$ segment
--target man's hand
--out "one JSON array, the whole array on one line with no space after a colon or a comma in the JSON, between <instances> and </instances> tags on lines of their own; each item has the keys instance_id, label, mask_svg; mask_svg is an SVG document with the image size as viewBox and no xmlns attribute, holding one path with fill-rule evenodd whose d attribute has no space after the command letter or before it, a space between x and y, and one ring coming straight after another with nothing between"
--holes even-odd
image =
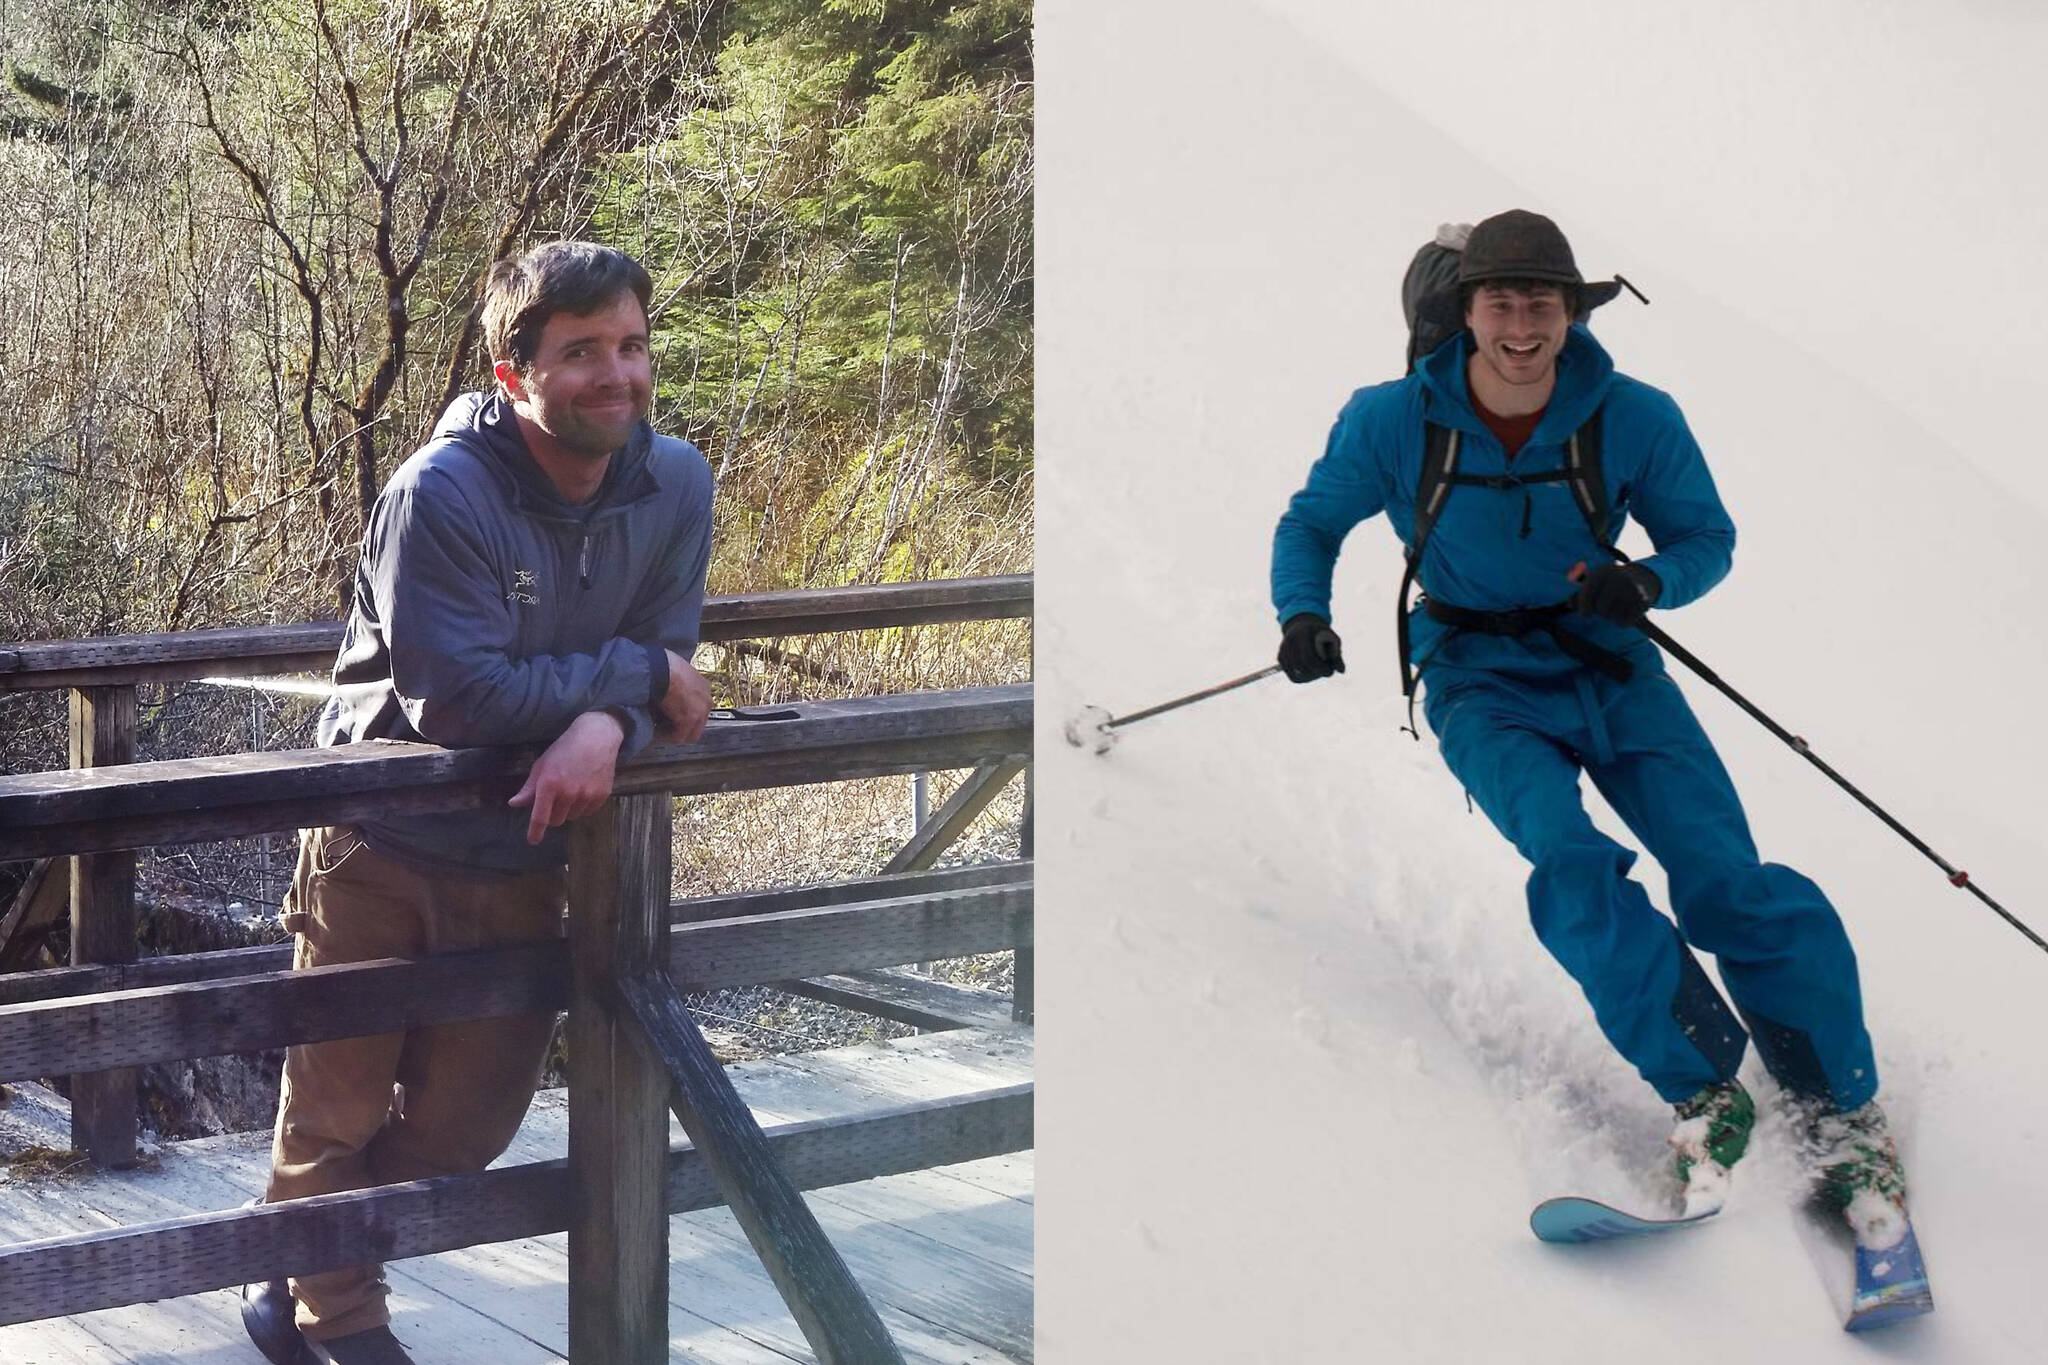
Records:
<instances>
[{"instance_id":1,"label":"man's hand","mask_svg":"<svg viewBox=\"0 0 2048 1365\"><path fill-rule=\"evenodd\" d=\"M669 663L669 686L657 706L656 731L661 738L686 743L695 741L703 733L712 705L710 686L689 661L671 650L666 652Z\"/></svg>"},{"instance_id":2,"label":"man's hand","mask_svg":"<svg viewBox=\"0 0 2048 1365\"><path fill-rule=\"evenodd\" d=\"M1278 652L1278 662L1290 681L1301 683L1317 680L1345 670L1340 637L1331 629L1328 620L1311 613L1300 613L1288 619L1283 628L1283 639Z\"/></svg>"},{"instance_id":3,"label":"man's hand","mask_svg":"<svg viewBox=\"0 0 2048 1365\"><path fill-rule=\"evenodd\" d=\"M596 811L611 795L619 749L624 739L624 727L616 717L602 710L582 714L541 755L529 772L521 789L507 802L510 807L532 807L526 839L530 845L539 845L547 830Z\"/></svg>"},{"instance_id":4,"label":"man's hand","mask_svg":"<svg viewBox=\"0 0 2048 1365\"><path fill-rule=\"evenodd\" d=\"M1661 594L1661 581L1653 571L1636 564L1608 564L1593 569L1582 576L1576 602L1576 611L1625 625L1640 624Z\"/></svg>"}]
</instances>

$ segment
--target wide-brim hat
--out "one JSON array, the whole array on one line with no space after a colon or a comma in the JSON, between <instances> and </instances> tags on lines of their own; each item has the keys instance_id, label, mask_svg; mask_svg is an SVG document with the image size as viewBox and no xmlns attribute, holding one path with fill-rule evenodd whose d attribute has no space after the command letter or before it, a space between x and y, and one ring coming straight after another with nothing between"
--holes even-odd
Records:
<instances>
[{"instance_id":1,"label":"wide-brim hat","mask_svg":"<svg viewBox=\"0 0 2048 1365\"><path fill-rule=\"evenodd\" d=\"M1618 281L1587 282L1580 272L1568 240L1552 219L1530 211L1514 209L1490 217L1473 226L1460 256L1458 279L1461 286L1505 279L1551 282L1577 289L1580 317L1616 297L1624 286Z\"/></svg>"}]
</instances>

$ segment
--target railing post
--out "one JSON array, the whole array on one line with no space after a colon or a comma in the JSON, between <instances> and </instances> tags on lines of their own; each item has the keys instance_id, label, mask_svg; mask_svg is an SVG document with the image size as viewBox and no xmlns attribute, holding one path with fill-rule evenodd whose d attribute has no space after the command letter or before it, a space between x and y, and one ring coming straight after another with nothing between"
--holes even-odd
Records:
<instances>
[{"instance_id":1,"label":"railing post","mask_svg":"<svg viewBox=\"0 0 2048 1365\"><path fill-rule=\"evenodd\" d=\"M665 792L616 799L569 828L569 926L571 977L567 1038L570 1127L568 1156L571 1202L569 1237L569 1358L578 1365L664 1365L668 1358L668 1229L666 1201L668 1074L632 1042L634 1024L618 993L619 976L666 961L672 800Z\"/></svg>"},{"instance_id":2,"label":"railing post","mask_svg":"<svg viewBox=\"0 0 2048 1365\"><path fill-rule=\"evenodd\" d=\"M138 957L134 892L136 858L132 849L71 857L71 964L127 964ZM124 1168L135 1164L138 1130L135 1068L128 1067L70 1077L72 1147L88 1153L100 1167ZM72 688L69 692L69 761L72 769L112 766L134 762L137 722L136 694L132 686Z\"/></svg>"},{"instance_id":3,"label":"railing post","mask_svg":"<svg viewBox=\"0 0 2048 1365\"><path fill-rule=\"evenodd\" d=\"M920 771L913 775L912 790L913 840L921 835L930 818L929 795L930 772ZM927 976L931 975L934 963L930 961L922 961L916 964L916 971Z\"/></svg>"},{"instance_id":4,"label":"railing post","mask_svg":"<svg viewBox=\"0 0 2048 1365\"><path fill-rule=\"evenodd\" d=\"M1035 947L1019 945L1013 952L1013 1021L1021 1023L1033 1023L1035 1008ZM1027 860L1034 858L1034 819L1033 764L1024 767L1024 798L1020 829L1020 857Z\"/></svg>"}]
</instances>

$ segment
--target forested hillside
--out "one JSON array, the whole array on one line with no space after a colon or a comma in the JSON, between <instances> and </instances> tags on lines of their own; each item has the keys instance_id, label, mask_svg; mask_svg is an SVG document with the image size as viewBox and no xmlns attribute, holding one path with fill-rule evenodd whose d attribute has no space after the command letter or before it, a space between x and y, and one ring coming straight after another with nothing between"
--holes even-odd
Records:
<instances>
[{"instance_id":1,"label":"forested hillside","mask_svg":"<svg viewBox=\"0 0 2048 1365\"><path fill-rule=\"evenodd\" d=\"M365 506L452 395L482 381L475 284L492 259L558 235L594 236L638 253L656 278L657 426L697 440L719 474L721 531L712 592L1021 570L1031 563L1032 52L1025 0L648 3L644 0L0 0L0 199L16 222L0 252L0 640L334 617L350 573Z\"/></svg>"}]
</instances>

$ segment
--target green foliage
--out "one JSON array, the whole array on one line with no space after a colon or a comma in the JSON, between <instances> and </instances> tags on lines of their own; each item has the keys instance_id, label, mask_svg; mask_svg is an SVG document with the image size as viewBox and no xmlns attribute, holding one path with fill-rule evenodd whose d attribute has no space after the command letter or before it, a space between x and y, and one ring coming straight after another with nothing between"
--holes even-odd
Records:
<instances>
[{"instance_id":1,"label":"green foliage","mask_svg":"<svg viewBox=\"0 0 2048 1365\"><path fill-rule=\"evenodd\" d=\"M642 0L180 0L0 0L0 195L32 230L0 242L0 594L0 634L21 638L329 615L354 555L357 474L379 479L431 429L449 383L479 383L485 371L466 333L478 279L494 254L562 235L606 239L637 253L657 278L658 426L697 438L721 475L714 590L1025 569L1030 565L1032 60L1028 5L1015 0L737 0L653 6ZM425 253L403 285L404 353L393 355L387 250L401 261L418 245ZM441 130L458 114L462 130L441 156Z\"/></svg>"},{"instance_id":2,"label":"green foliage","mask_svg":"<svg viewBox=\"0 0 2048 1365\"><path fill-rule=\"evenodd\" d=\"M740 502L762 508L753 554L735 563L751 586L902 575L935 559L919 528L970 515L977 493L1011 500L1030 468L1032 78L1028 5L1009 0L955 4L734 4L704 95L631 159L653 173L627 178L598 218L607 235L632 243L658 271L661 399L673 425L699 440ZM1028 532L1018 538L1011 566L1029 565ZM792 472L793 444L811 467Z\"/></svg>"}]
</instances>

